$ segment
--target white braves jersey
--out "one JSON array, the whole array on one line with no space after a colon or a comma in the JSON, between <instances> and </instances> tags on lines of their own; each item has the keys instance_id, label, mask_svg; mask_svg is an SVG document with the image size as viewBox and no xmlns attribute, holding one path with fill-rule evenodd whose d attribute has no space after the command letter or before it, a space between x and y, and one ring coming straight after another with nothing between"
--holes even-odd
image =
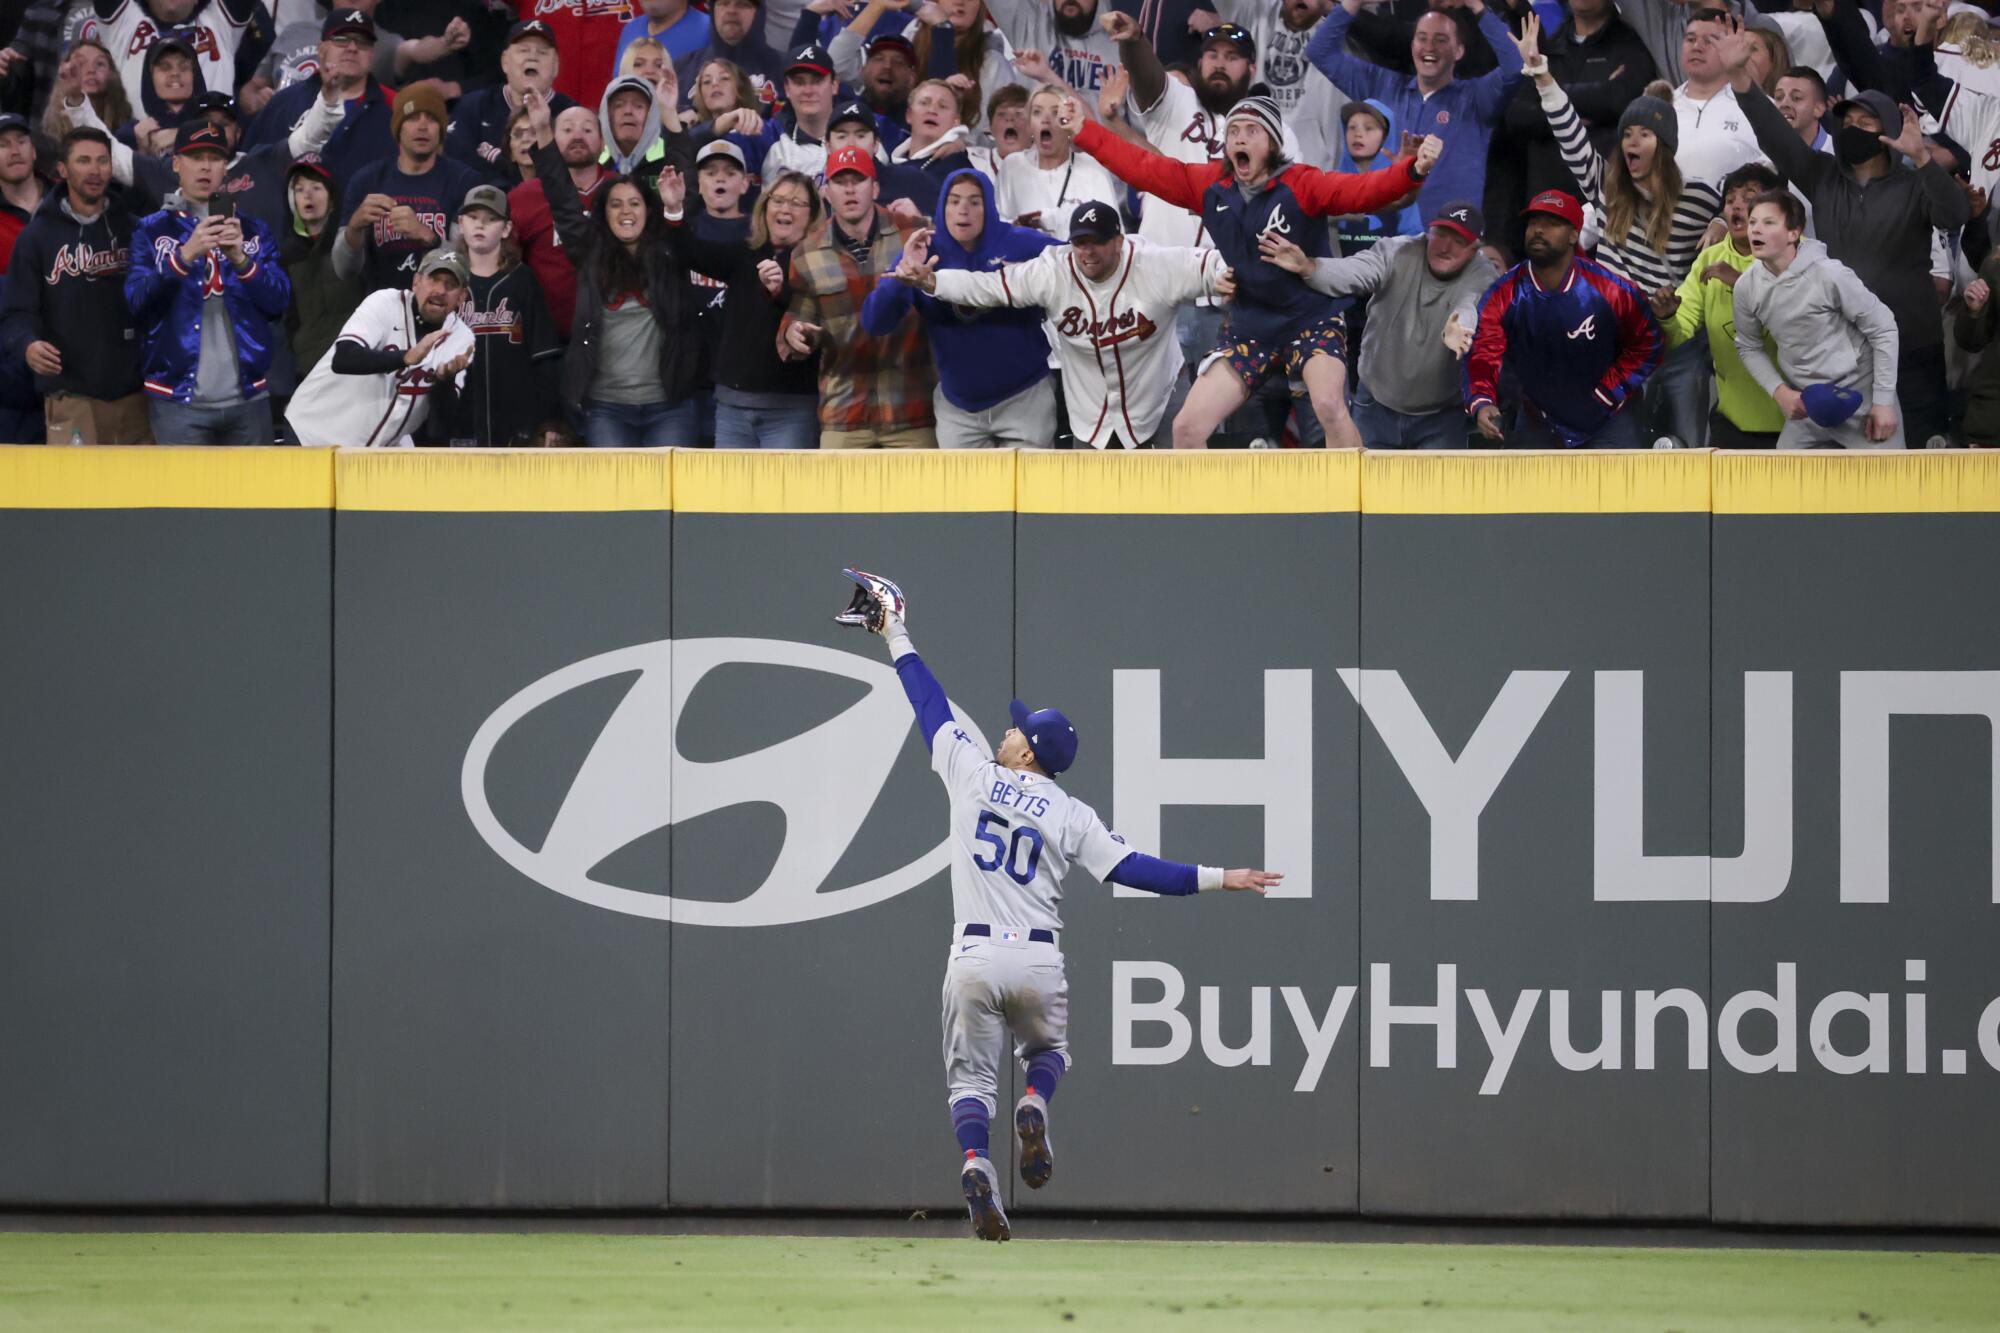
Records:
<instances>
[{"instance_id":1,"label":"white braves jersey","mask_svg":"<svg viewBox=\"0 0 2000 1333\"><path fill-rule=\"evenodd\" d=\"M1178 161L1201 164L1223 157L1226 117L1204 111L1193 88L1169 76L1163 93L1150 109L1137 109L1134 97L1126 99L1136 112L1136 123L1156 151ZM1200 216L1147 195L1143 203L1139 235L1161 246L1205 246L1209 244ZM1283 130L1283 149L1288 158L1303 161L1302 147L1288 124Z\"/></svg>"},{"instance_id":2,"label":"white braves jersey","mask_svg":"<svg viewBox=\"0 0 2000 1333\"><path fill-rule=\"evenodd\" d=\"M187 21L169 30L191 44L203 88L232 93L235 88L234 65L248 22L230 14L220 0L199 5ZM127 97L135 110L144 106L146 52L166 34L159 23L134 0L124 0L108 13L106 0L98 0L99 22L98 34L117 64Z\"/></svg>"},{"instance_id":3,"label":"white braves jersey","mask_svg":"<svg viewBox=\"0 0 2000 1333\"><path fill-rule=\"evenodd\" d=\"M1091 807L1067 794L1052 778L1003 768L955 721L946 721L932 737L932 766L946 786L950 810L954 915L957 922L1061 931L1061 884L1072 865L1079 865L1101 882L1133 849L1107 827Z\"/></svg>"},{"instance_id":4,"label":"white braves jersey","mask_svg":"<svg viewBox=\"0 0 2000 1333\"><path fill-rule=\"evenodd\" d=\"M1947 97L1942 114L1934 118L1924 117L1923 126L1927 134L1941 130L1966 150L1970 158L1970 177L1972 184L1994 195L2000 188L2000 137L2000 96L1983 93L1963 83L1955 83Z\"/></svg>"},{"instance_id":5,"label":"white braves jersey","mask_svg":"<svg viewBox=\"0 0 2000 1333\"><path fill-rule=\"evenodd\" d=\"M300 444L310 446L409 446L411 434L426 418L434 375L421 366L376 374L339 374L332 369L333 356L342 343L355 342L368 349L408 348L421 338L410 291L384 288L367 296L343 325L341 332L292 397L286 415Z\"/></svg>"},{"instance_id":6,"label":"white braves jersey","mask_svg":"<svg viewBox=\"0 0 2000 1333\"><path fill-rule=\"evenodd\" d=\"M1099 282L1088 281L1077 268L1069 245L1051 247L1036 258L986 273L942 269L936 275L936 298L977 307L1042 308L1060 363L1072 430L1077 442L1102 449L1115 431L1128 449L1142 446L1158 429L1184 360L1174 331L1178 306L1208 295L1227 266L1213 249L1156 246L1139 237L1127 236L1119 263Z\"/></svg>"}]
</instances>

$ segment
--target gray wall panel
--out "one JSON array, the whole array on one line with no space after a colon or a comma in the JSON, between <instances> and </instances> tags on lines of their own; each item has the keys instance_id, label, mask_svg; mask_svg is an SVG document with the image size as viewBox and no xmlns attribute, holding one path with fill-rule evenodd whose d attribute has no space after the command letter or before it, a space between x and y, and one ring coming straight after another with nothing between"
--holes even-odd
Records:
<instances>
[{"instance_id":1,"label":"gray wall panel","mask_svg":"<svg viewBox=\"0 0 2000 1333\"><path fill-rule=\"evenodd\" d=\"M0 512L0 566L13 572L0 604L0 855L6 867L0 926L0 1201L75 1204L312 1204L324 1201L328 950L330 522L325 511L39 510Z\"/></svg>"},{"instance_id":2,"label":"gray wall panel","mask_svg":"<svg viewBox=\"0 0 2000 1333\"><path fill-rule=\"evenodd\" d=\"M338 516L332 1202L368 1206L661 1207L667 1200L669 927L563 897L504 861L473 824L461 794L461 768L483 724L518 694L557 671L599 654L664 640L668 625L670 518L665 512L589 514L408 514L341 511ZM606 725L644 687L623 670L559 693L518 720L495 745L481 786L500 825L534 851L556 825L572 831L627 797L665 817L665 749L651 773L642 765L613 790L582 790L583 761L607 731L622 731L643 752L651 738Z\"/></svg>"},{"instance_id":3,"label":"gray wall panel","mask_svg":"<svg viewBox=\"0 0 2000 1333\"><path fill-rule=\"evenodd\" d=\"M2000 626L1978 584L2000 548L2000 515L1725 517L1715 519L1715 672L1717 708L1716 850L1727 855L1742 847L1742 673L1789 672L1793 690L1793 861L1788 885L1775 901L1715 905L1715 1008L1740 991L1775 991L1780 962L1795 967L1794 1069L1747 1073L1718 1053L1715 1066L1715 1219L1755 1223L2000 1225L2000 1156L1992 1130L2000 1104L2000 1074L1982 1054L1975 1033L1982 1012L2000 996L2000 924L1992 862L1995 719L1953 709L1953 715L1900 717L1889 724L1886 829L1878 805L1854 829L1868 841L1888 840L1887 902L1842 902L1842 787L1882 783L1882 766L1842 760L1852 741L1841 718L1843 689L1860 693L1865 672L1910 672L1897 692L1904 701L1944 700L1965 676L2000 666ZM1880 1041L1870 1045L1866 1019L1852 1013L1831 1026L1832 1047L1847 1054L1881 1049L1887 1070L1833 1073L1810 1031L1814 1008L1841 990L1882 997ZM1777 1039L1774 1019L1758 1015L1742 1027L1747 1052L1769 1052ZM1928 1031L1913 1049L1906 1028L1911 996L1922 996ZM1986 707L2000 706L2000 686L1985 686ZM1924 1071L1909 1071L1914 1048Z\"/></svg>"},{"instance_id":4,"label":"gray wall panel","mask_svg":"<svg viewBox=\"0 0 2000 1333\"><path fill-rule=\"evenodd\" d=\"M1498 1216L1701 1217L1707 1210L1707 1075L1689 1068L1684 1038L1669 1015L1657 1070L1634 1070L1633 990L1706 987L1708 956L1707 903L1594 901L1593 791L1596 671L1644 671L1644 847L1649 854L1704 855L1707 844L1707 515L1369 516L1363 521L1362 665L1399 675L1446 755L1460 758L1514 672L1567 671L1487 803L1477 833L1476 899L1433 899L1432 821L1373 717L1361 734L1362 958L1392 968L1389 995L1370 984L1367 1018L1385 1004L1432 1004L1439 996L1438 964L1455 964L1456 1067L1443 1069L1433 1028L1397 1025L1369 1053L1361 1077L1361 1206L1366 1212ZM1620 1069L1572 1071L1557 1064L1551 1034L1551 991L1567 991L1573 1043L1584 1052L1598 1046L1602 991L1621 993ZM1528 1023L1504 1080L1484 1094L1494 1062L1472 1003L1477 989L1502 1025L1526 1002ZM1386 680L1363 678L1364 697L1390 694Z\"/></svg>"}]
</instances>

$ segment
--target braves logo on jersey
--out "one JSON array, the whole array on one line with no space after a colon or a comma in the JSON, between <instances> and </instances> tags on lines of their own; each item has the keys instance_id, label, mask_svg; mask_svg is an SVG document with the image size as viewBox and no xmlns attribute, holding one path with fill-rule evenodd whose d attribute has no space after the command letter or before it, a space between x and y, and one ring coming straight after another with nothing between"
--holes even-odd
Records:
<instances>
[{"instance_id":1,"label":"braves logo on jersey","mask_svg":"<svg viewBox=\"0 0 2000 1333\"><path fill-rule=\"evenodd\" d=\"M1066 337L1086 337L1093 348L1107 349L1129 341L1147 341L1157 330L1157 324L1141 312L1128 310L1100 320L1088 319L1080 308L1072 306L1066 308L1056 322L1057 332Z\"/></svg>"},{"instance_id":2,"label":"braves logo on jersey","mask_svg":"<svg viewBox=\"0 0 2000 1333\"><path fill-rule=\"evenodd\" d=\"M1578 326L1568 331L1566 335L1567 340L1573 341L1581 339L1594 341L1596 336L1593 314L1587 316Z\"/></svg>"},{"instance_id":3,"label":"braves logo on jersey","mask_svg":"<svg viewBox=\"0 0 2000 1333\"><path fill-rule=\"evenodd\" d=\"M1206 155L1212 158L1221 157L1223 153L1223 140L1217 132L1219 122L1206 111L1195 113L1181 134L1182 142L1202 145Z\"/></svg>"},{"instance_id":4,"label":"braves logo on jersey","mask_svg":"<svg viewBox=\"0 0 2000 1333\"><path fill-rule=\"evenodd\" d=\"M1272 234L1289 237L1293 232L1283 208L1274 208L1259 232L1260 239L1263 235Z\"/></svg>"},{"instance_id":5,"label":"braves logo on jersey","mask_svg":"<svg viewBox=\"0 0 2000 1333\"><path fill-rule=\"evenodd\" d=\"M626 0L538 0L533 12L533 17L542 18L565 15L580 18L611 17L622 21L631 18L634 12Z\"/></svg>"}]
</instances>

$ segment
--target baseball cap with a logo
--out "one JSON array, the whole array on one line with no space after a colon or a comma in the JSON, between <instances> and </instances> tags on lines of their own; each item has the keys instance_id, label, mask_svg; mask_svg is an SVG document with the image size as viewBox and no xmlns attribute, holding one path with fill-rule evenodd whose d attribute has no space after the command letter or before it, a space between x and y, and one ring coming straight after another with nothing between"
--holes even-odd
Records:
<instances>
[{"instance_id":1,"label":"baseball cap with a logo","mask_svg":"<svg viewBox=\"0 0 2000 1333\"><path fill-rule=\"evenodd\" d=\"M198 94L189 102L184 112L184 118L211 113L221 113L233 120L238 119L238 107L235 99L226 91L210 90Z\"/></svg>"},{"instance_id":2,"label":"baseball cap with a logo","mask_svg":"<svg viewBox=\"0 0 2000 1333\"><path fill-rule=\"evenodd\" d=\"M808 43L793 50L784 71L786 75L802 70L814 71L832 77L835 71L829 55L818 43Z\"/></svg>"},{"instance_id":3,"label":"baseball cap with a logo","mask_svg":"<svg viewBox=\"0 0 2000 1333\"><path fill-rule=\"evenodd\" d=\"M871 179L877 178L876 165L873 156L859 147L847 146L836 150L828 156L826 166L826 180L831 181L843 172L857 172Z\"/></svg>"},{"instance_id":4,"label":"baseball cap with a logo","mask_svg":"<svg viewBox=\"0 0 2000 1333\"><path fill-rule=\"evenodd\" d=\"M1857 390L1842 385L1821 383L1810 385L1801 391L1803 405L1809 418L1816 424L1824 428L1834 428L1843 424L1861 408L1864 399Z\"/></svg>"},{"instance_id":5,"label":"baseball cap with a logo","mask_svg":"<svg viewBox=\"0 0 2000 1333\"><path fill-rule=\"evenodd\" d=\"M891 50L899 50L913 61L915 57L914 45L910 39L902 34L893 32L883 34L870 39L865 48L865 55L871 57L880 51Z\"/></svg>"},{"instance_id":6,"label":"baseball cap with a logo","mask_svg":"<svg viewBox=\"0 0 2000 1333\"><path fill-rule=\"evenodd\" d=\"M508 31L505 45L510 46L519 41L530 38L539 38L553 47L558 47L557 38L551 25L543 20L530 18L519 21L512 25Z\"/></svg>"},{"instance_id":7,"label":"baseball cap with a logo","mask_svg":"<svg viewBox=\"0 0 2000 1333\"><path fill-rule=\"evenodd\" d=\"M375 43L377 39L377 32L372 17L361 10L348 8L337 8L330 11L322 26L321 39L326 40L344 37Z\"/></svg>"},{"instance_id":8,"label":"baseball cap with a logo","mask_svg":"<svg viewBox=\"0 0 2000 1333\"><path fill-rule=\"evenodd\" d=\"M510 216L509 201L506 192L491 184L481 184L467 191L458 211L462 214L478 208L501 220L508 220Z\"/></svg>"},{"instance_id":9,"label":"baseball cap with a logo","mask_svg":"<svg viewBox=\"0 0 2000 1333\"><path fill-rule=\"evenodd\" d=\"M1069 239L1073 242L1079 239L1087 239L1100 242L1122 234L1122 221L1116 208L1102 201L1087 201L1072 211L1069 229Z\"/></svg>"},{"instance_id":10,"label":"baseball cap with a logo","mask_svg":"<svg viewBox=\"0 0 2000 1333\"><path fill-rule=\"evenodd\" d=\"M0 133L5 133L11 131L18 131L24 133L31 133L27 118L17 113L0 114Z\"/></svg>"},{"instance_id":11,"label":"baseball cap with a logo","mask_svg":"<svg viewBox=\"0 0 2000 1333\"><path fill-rule=\"evenodd\" d=\"M1478 207L1466 201L1457 201L1448 204L1433 217L1430 227L1450 230L1469 242L1476 244L1482 239L1484 224L1483 215Z\"/></svg>"},{"instance_id":12,"label":"baseball cap with a logo","mask_svg":"<svg viewBox=\"0 0 2000 1333\"><path fill-rule=\"evenodd\" d=\"M427 252L419 263L418 272L421 276L442 272L449 273L456 277L461 285L469 285L469 268L463 256L455 249L442 245Z\"/></svg>"},{"instance_id":13,"label":"baseball cap with a logo","mask_svg":"<svg viewBox=\"0 0 2000 1333\"><path fill-rule=\"evenodd\" d=\"M828 130L838 125L851 122L858 123L871 132L879 132L879 122L875 113L863 100L855 99L836 105L828 122Z\"/></svg>"},{"instance_id":14,"label":"baseball cap with a logo","mask_svg":"<svg viewBox=\"0 0 2000 1333\"><path fill-rule=\"evenodd\" d=\"M227 139L222 131L205 120L191 120L182 122L175 135L174 156L203 152L211 152L227 158L230 152Z\"/></svg>"},{"instance_id":15,"label":"baseball cap with a logo","mask_svg":"<svg viewBox=\"0 0 2000 1333\"><path fill-rule=\"evenodd\" d=\"M1522 215L1541 213L1556 217L1568 223L1573 227L1582 228L1583 214L1580 202L1573 196L1563 191L1551 189L1540 192L1530 200Z\"/></svg>"},{"instance_id":16,"label":"baseball cap with a logo","mask_svg":"<svg viewBox=\"0 0 2000 1333\"><path fill-rule=\"evenodd\" d=\"M1013 725L1022 732L1037 762L1052 776L1062 773L1073 763L1079 745L1076 730L1063 713L1055 709L1030 710L1021 700L1010 701L1010 715Z\"/></svg>"},{"instance_id":17,"label":"baseball cap with a logo","mask_svg":"<svg viewBox=\"0 0 2000 1333\"><path fill-rule=\"evenodd\" d=\"M695 162L698 169L710 161L720 160L733 164L737 169L747 172L747 160L741 148L726 139L716 139L701 148L696 155Z\"/></svg>"}]
</instances>

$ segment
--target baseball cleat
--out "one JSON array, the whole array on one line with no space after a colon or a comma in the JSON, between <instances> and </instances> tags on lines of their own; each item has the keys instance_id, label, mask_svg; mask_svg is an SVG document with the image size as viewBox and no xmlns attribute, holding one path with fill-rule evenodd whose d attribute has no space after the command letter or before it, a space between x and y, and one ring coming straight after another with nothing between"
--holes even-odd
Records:
<instances>
[{"instance_id":1,"label":"baseball cleat","mask_svg":"<svg viewBox=\"0 0 2000 1333\"><path fill-rule=\"evenodd\" d=\"M1039 1093L1031 1091L1017 1102L1014 1119L1019 1146L1019 1171L1022 1181L1032 1189L1041 1189L1052 1176L1053 1158L1048 1126L1048 1109L1046 1101Z\"/></svg>"},{"instance_id":2,"label":"baseball cleat","mask_svg":"<svg viewBox=\"0 0 2000 1333\"><path fill-rule=\"evenodd\" d=\"M1007 1241L1010 1237L1010 1227L999 1195L997 1174L988 1158L974 1156L966 1159L961 1174L962 1191L967 1202L973 1232L980 1239L997 1242Z\"/></svg>"}]
</instances>

